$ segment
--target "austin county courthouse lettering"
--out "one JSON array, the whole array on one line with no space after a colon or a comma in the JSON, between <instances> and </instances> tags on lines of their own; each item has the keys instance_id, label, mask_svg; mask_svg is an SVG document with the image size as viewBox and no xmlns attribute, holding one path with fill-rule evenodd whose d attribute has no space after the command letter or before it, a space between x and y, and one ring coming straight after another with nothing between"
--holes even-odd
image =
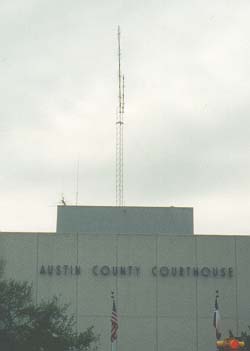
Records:
<instances>
[{"instance_id":1,"label":"austin county courthouse lettering","mask_svg":"<svg viewBox=\"0 0 250 351\"><path fill-rule=\"evenodd\" d=\"M170 277L178 277L176 276L183 277L200 277L198 276L203 277L208 278L206 277L223 278L227 277L231 278L233 275L233 268L231 267L205 267L207 266L199 267L191 267L189 266L185 267L179 266L181 267L176 267L162 266L158 268L159 267L155 266L152 268L152 272L153 276Z\"/></svg>"},{"instance_id":2,"label":"austin county courthouse lettering","mask_svg":"<svg viewBox=\"0 0 250 351\"><path fill-rule=\"evenodd\" d=\"M57 275L80 275L81 273L81 267L78 265L72 266L74 265L46 265L48 266L42 265L40 269L40 274Z\"/></svg>"},{"instance_id":3,"label":"austin county courthouse lettering","mask_svg":"<svg viewBox=\"0 0 250 351\"><path fill-rule=\"evenodd\" d=\"M211 267L203 266L199 267L195 266L191 267L192 266L153 266L151 270L147 271L154 277L161 277L165 278L169 277L194 277L217 278L229 278L233 277L233 267ZM116 266L102 265L100 266L96 265L92 267L92 273L94 276L117 277L129 277L133 276L135 277L139 277L142 270L141 266ZM40 269L40 275L55 275L59 276L62 275L66 276L69 275L73 276L77 276L81 274L81 269L80 265L51 265L42 265Z\"/></svg>"}]
</instances>

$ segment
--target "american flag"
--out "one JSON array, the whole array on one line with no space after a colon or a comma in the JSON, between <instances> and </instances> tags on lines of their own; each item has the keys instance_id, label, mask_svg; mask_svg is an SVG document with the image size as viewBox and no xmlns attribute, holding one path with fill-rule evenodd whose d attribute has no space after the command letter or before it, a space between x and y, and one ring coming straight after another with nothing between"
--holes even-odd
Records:
<instances>
[{"instance_id":1,"label":"american flag","mask_svg":"<svg viewBox=\"0 0 250 351\"><path fill-rule=\"evenodd\" d=\"M114 343L117 339L118 323L118 318L115 304L114 297L113 299L113 305L111 317L111 343Z\"/></svg>"},{"instance_id":2,"label":"american flag","mask_svg":"<svg viewBox=\"0 0 250 351\"><path fill-rule=\"evenodd\" d=\"M218 304L218 295L216 295L215 302L215 308L213 316L213 325L216 331L216 339L219 340L222 334L220 330L220 316Z\"/></svg>"}]
</instances>

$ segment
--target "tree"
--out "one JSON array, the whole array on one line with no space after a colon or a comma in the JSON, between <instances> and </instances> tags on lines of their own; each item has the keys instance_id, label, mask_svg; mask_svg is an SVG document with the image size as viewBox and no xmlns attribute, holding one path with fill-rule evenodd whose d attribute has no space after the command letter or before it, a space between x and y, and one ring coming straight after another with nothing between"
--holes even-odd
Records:
<instances>
[{"instance_id":1,"label":"tree","mask_svg":"<svg viewBox=\"0 0 250 351\"><path fill-rule=\"evenodd\" d=\"M94 332L93 327L89 327L85 332L76 333L75 328L76 321L74 315L67 315L68 305L60 303L59 298L54 296L51 300L42 302L36 305L32 301L33 291L32 286L27 282L19 282L12 280L5 280L0 278L0 350L9 351L66 351L75 350L79 351L92 350L97 349L98 337Z\"/></svg>"}]
</instances>

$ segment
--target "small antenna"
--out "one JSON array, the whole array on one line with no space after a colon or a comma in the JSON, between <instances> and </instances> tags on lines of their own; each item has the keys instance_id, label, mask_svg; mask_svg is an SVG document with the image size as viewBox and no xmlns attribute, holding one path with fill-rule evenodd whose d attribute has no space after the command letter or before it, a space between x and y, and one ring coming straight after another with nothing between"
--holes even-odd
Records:
<instances>
[{"instance_id":1,"label":"small antenna","mask_svg":"<svg viewBox=\"0 0 250 351\"><path fill-rule=\"evenodd\" d=\"M75 203L77 207L78 204L79 188L79 157L77 160L76 175L76 201Z\"/></svg>"},{"instance_id":2,"label":"small antenna","mask_svg":"<svg viewBox=\"0 0 250 351\"><path fill-rule=\"evenodd\" d=\"M124 164L123 155L123 130L124 120L123 122L124 116L124 86L125 88L124 79L124 74L122 77L121 70L121 50L120 39L121 37L120 26L118 26L118 113L116 119L116 206L124 206L123 189L123 162Z\"/></svg>"}]
</instances>

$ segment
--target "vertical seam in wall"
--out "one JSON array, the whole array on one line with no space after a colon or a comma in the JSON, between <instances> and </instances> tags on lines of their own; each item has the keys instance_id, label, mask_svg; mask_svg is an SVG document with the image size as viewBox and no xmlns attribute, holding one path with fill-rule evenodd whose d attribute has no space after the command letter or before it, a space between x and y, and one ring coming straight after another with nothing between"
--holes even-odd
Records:
<instances>
[{"instance_id":1,"label":"vertical seam in wall","mask_svg":"<svg viewBox=\"0 0 250 351\"><path fill-rule=\"evenodd\" d=\"M39 241L38 237L39 238L38 234L36 234L36 272L35 287L36 291L35 289L35 303L37 306L38 300L38 278L39 274L38 270L39 250L39 244L38 239Z\"/></svg>"},{"instance_id":2,"label":"vertical seam in wall","mask_svg":"<svg viewBox=\"0 0 250 351\"><path fill-rule=\"evenodd\" d=\"M195 303L196 307L195 309L196 313L195 317L196 319L196 324L195 322L196 328L196 350L198 351L199 338L198 331L198 278L196 275L195 284ZM196 268L198 266L197 257L197 237L195 237L195 264Z\"/></svg>"},{"instance_id":3,"label":"vertical seam in wall","mask_svg":"<svg viewBox=\"0 0 250 351\"><path fill-rule=\"evenodd\" d=\"M235 260L235 299L236 307L235 311L236 325L236 333L238 337L239 329L239 322L238 305L238 280L237 263L237 246L236 237L234 238L234 242Z\"/></svg>"},{"instance_id":4,"label":"vertical seam in wall","mask_svg":"<svg viewBox=\"0 0 250 351\"><path fill-rule=\"evenodd\" d=\"M119 308L119 300L118 283L118 274L115 279L115 292L116 292L115 296L117 307L118 310ZM119 238L119 234L116 234L115 247L115 265L118 266L118 246ZM117 350L119 350L119 338L117 338L116 342L117 346ZM119 315L119 309L118 311L118 317Z\"/></svg>"},{"instance_id":5,"label":"vertical seam in wall","mask_svg":"<svg viewBox=\"0 0 250 351\"><path fill-rule=\"evenodd\" d=\"M76 331L78 334L79 327L78 323L79 325L78 305L78 297L79 279L79 275L76 275ZM79 262L79 233L77 233L76 236L76 255L77 261L76 263L78 266Z\"/></svg>"},{"instance_id":6,"label":"vertical seam in wall","mask_svg":"<svg viewBox=\"0 0 250 351\"><path fill-rule=\"evenodd\" d=\"M157 273L156 280L156 284L155 289L156 287L155 302L155 321L156 345L156 351L158 351L158 336L159 338L158 331L158 325L159 321L158 316L158 295L159 290L158 279L158 275ZM156 238L155 246L156 262L156 266L158 266L158 254L159 236L157 233Z\"/></svg>"}]
</instances>

